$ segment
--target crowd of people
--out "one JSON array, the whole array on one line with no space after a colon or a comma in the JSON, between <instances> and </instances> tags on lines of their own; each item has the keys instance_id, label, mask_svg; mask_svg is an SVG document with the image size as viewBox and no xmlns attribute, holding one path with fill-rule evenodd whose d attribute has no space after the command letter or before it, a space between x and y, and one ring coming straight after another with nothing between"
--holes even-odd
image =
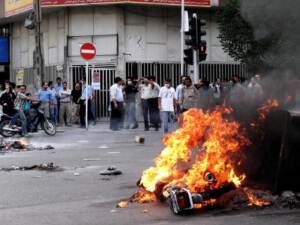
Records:
<instances>
[{"instance_id":1,"label":"crowd of people","mask_svg":"<svg viewBox=\"0 0 300 225\"><path fill-rule=\"evenodd\" d=\"M180 114L192 108L210 109L210 108L223 103L228 94L233 87L241 86L241 82L238 76L227 82L222 82L217 78L213 83L203 78L194 84L189 76L182 76L180 84L176 87L172 87L172 80L166 78L162 87L157 84L154 76L150 76L139 79L129 78L126 81L119 77L114 78L114 83L110 88L110 103L109 107L110 115L110 129L115 131L122 129L134 129L138 128L139 114L143 118L145 132L152 128L157 131L162 127L165 134L169 132ZM30 132L37 132L37 126L32 119L36 113L37 108L42 109L47 117L51 119L52 123L58 126L70 126L76 124L85 129L86 125L86 103L88 107L88 122L96 123L96 110L95 91L91 85L86 84L86 79L84 78L77 82L72 91L68 86L68 82L58 77L55 82L51 81L42 83L40 90L33 94L29 93L25 85L17 86L13 83L7 81L0 95L0 104L4 113L12 117L12 124L15 124L18 119L21 123L22 129L22 135L25 136ZM260 81L260 76L256 75L249 80L246 86L253 94L247 97L249 99L257 99L263 96L263 91Z\"/></svg>"},{"instance_id":2,"label":"crowd of people","mask_svg":"<svg viewBox=\"0 0 300 225\"><path fill-rule=\"evenodd\" d=\"M94 124L96 123L95 106L95 92L90 85L86 85L86 81L85 78L76 83L72 91L68 86L68 82L58 77L55 83L52 81L46 82L42 82L41 89L32 95L27 89L26 85L22 85L16 86L14 83L10 82L5 83L4 87L0 95L0 103L3 113L12 117L11 125L15 125L18 120L20 121L22 128L22 136L27 136L29 132L37 132L38 127L32 119L37 112L36 109L42 109L46 117L51 119L52 123L58 126L70 126L73 124L79 124L81 128L86 128L85 117L86 98L88 98L88 103L89 123L91 120Z\"/></svg>"},{"instance_id":3,"label":"crowd of people","mask_svg":"<svg viewBox=\"0 0 300 225\"><path fill-rule=\"evenodd\" d=\"M242 83L239 77L235 76L230 80L226 82L222 82L219 78L213 82L203 79L193 84L192 79L188 76L181 76L181 82L176 88L172 87L172 80L167 78L164 82L164 86L160 87L155 81L155 77L151 76L138 79L129 78L125 81L119 77L115 78L114 83L110 89L111 114L110 127L113 130L118 130L124 128L129 128L134 129L138 127L136 110L138 100L140 102L144 123L144 130L148 132L150 128L154 128L157 132L161 126L165 134L171 130L174 123L180 114L192 108L196 108L209 109L218 105L222 104L229 95L230 91L234 88L238 90ZM256 75L247 83L246 87L252 94L248 97L256 100L263 96L263 90L260 81L260 76Z\"/></svg>"}]
</instances>

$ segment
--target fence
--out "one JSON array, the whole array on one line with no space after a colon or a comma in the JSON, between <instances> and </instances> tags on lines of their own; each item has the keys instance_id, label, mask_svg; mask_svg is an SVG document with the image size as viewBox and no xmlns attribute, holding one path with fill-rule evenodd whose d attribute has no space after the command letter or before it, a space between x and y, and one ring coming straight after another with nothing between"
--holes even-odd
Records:
<instances>
[{"instance_id":1,"label":"fence","mask_svg":"<svg viewBox=\"0 0 300 225\"><path fill-rule=\"evenodd\" d=\"M108 68L92 65L94 66L89 66L89 79L91 82L92 76L92 74L97 73L101 74L100 75L100 79L101 85L100 90L95 91L96 99L96 116L99 117L108 117L109 115L108 107L109 105L109 92L110 86L114 83L115 73L115 69L114 67ZM79 65L75 65L70 67L69 68L69 73L71 81L71 86L74 87L75 83L82 79L85 75L85 66Z\"/></svg>"},{"instance_id":2,"label":"fence","mask_svg":"<svg viewBox=\"0 0 300 225\"><path fill-rule=\"evenodd\" d=\"M178 63L148 63L126 62L126 78L130 77L139 78L150 75L156 77L157 83L162 84L166 78L171 78L174 86L178 85L180 81L181 69L181 65ZM241 64L215 63L204 63L199 65L200 78L206 78L211 81L216 80L214 79L219 78L223 81L231 79L235 75L239 75L242 79L247 77L246 73L245 66ZM184 74L188 74L187 72L188 70L187 65L184 65Z\"/></svg>"}]
</instances>

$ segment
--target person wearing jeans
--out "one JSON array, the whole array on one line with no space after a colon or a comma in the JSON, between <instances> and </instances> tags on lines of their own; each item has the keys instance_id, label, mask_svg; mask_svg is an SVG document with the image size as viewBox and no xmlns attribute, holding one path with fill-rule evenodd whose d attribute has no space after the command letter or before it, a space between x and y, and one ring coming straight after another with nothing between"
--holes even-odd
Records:
<instances>
[{"instance_id":1,"label":"person wearing jeans","mask_svg":"<svg viewBox=\"0 0 300 225\"><path fill-rule=\"evenodd\" d=\"M14 116L12 120L12 124L15 124L17 118L20 118L22 129L22 136L26 136L27 134L27 120L24 112L25 106L26 101L29 101L31 98L28 96L26 96L26 87L25 85L21 85L17 94L16 99L14 103L15 105L15 109L17 112Z\"/></svg>"},{"instance_id":2,"label":"person wearing jeans","mask_svg":"<svg viewBox=\"0 0 300 225\"><path fill-rule=\"evenodd\" d=\"M164 134L168 133L170 130L170 123L173 122L172 119L173 115L174 117L174 112L176 105L176 93L174 88L172 87L171 86L171 80L167 78L164 84L164 87L161 88L159 93L158 100L159 110L160 108L161 119L163 124L163 128Z\"/></svg>"}]
</instances>

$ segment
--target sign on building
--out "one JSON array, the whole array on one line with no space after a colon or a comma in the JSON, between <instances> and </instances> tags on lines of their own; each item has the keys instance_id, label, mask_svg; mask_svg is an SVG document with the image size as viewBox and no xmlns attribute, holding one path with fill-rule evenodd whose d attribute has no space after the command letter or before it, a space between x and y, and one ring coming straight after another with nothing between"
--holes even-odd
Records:
<instances>
[{"instance_id":1,"label":"sign on building","mask_svg":"<svg viewBox=\"0 0 300 225\"><path fill-rule=\"evenodd\" d=\"M107 4L112 3L116 4L117 3L121 4L132 3L145 4L150 5L148 4L159 5L179 5L181 4L181 0L93 0L92 3L95 4ZM80 4L82 5L89 4L92 2L89 0L80 0L82 1L74 0L40 0L42 1L42 5L46 6L50 6L71 5L76 5ZM185 0L185 4L191 6L197 6L210 7L211 5L211 0Z\"/></svg>"},{"instance_id":2,"label":"sign on building","mask_svg":"<svg viewBox=\"0 0 300 225\"><path fill-rule=\"evenodd\" d=\"M27 11L33 9L33 0L5 0L5 16L7 17L22 13Z\"/></svg>"},{"instance_id":3,"label":"sign on building","mask_svg":"<svg viewBox=\"0 0 300 225\"><path fill-rule=\"evenodd\" d=\"M9 39L8 37L0 36L0 64L5 64L9 62Z\"/></svg>"},{"instance_id":4,"label":"sign on building","mask_svg":"<svg viewBox=\"0 0 300 225\"><path fill-rule=\"evenodd\" d=\"M21 70L17 70L16 73L16 85L18 86L19 85L23 85L24 83L24 71L22 68Z\"/></svg>"}]
</instances>

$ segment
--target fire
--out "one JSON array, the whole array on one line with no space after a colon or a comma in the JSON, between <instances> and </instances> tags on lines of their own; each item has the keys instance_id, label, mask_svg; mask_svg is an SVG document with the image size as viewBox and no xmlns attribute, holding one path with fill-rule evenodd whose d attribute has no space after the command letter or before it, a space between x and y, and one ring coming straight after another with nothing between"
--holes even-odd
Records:
<instances>
[{"instance_id":1,"label":"fire","mask_svg":"<svg viewBox=\"0 0 300 225\"><path fill-rule=\"evenodd\" d=\"M258 123L259 122L263 122L265 120L266 116L272 109L277 108L281 105L280 104L278 100L274 99L269 99L263 106L258 109L259 115Z\"/></svg>"},{"instance_id":2,"label":"fire","mask_svg":"<svg viewBox=\"0 0 300 225\"><path fill-rule=\"evenodd\" d=\"M230 120L232 109L224 107L219 107L211 112L205 112L200 109L192 109L184 113L182 127L170 135L166 136L162 141L166 146L155 160L155 166L144 171L139 185L146 191L136 193L135 197L135 201L140 202L146 197L160 195L167 188L173 186L186 187L192 192L200 192L211 189L215 189L227 183L233 182L238 188L246 176L237 174L235 168L238 163L233 158L243 146L250 144L250 142L240 130L240 123ZM209 180L204 174L209 174L214 177ZM156 201L153 197L150 201Z\"/></svg>"},{"instance_id":3,"label":"fire","mask_svg":"<svg viewBox=\"0 0 300 225\"><path fill-rule=\"evenodd\" d=\"M250 191L246 191L247 197L248 195L248 199L249 201L248 206L258 206L260 207L269 206L273 203L269 201L262 198L260 198Z\"/></svg>"},{"instance_id":4,"label":"fire","mask_svg":"<svg viewBox=\"0 0 300 225\"><path fill-rule=\"evenodd\" d=\"M117 204L117 208L122 208L126 207L127 203L128 205L128 200L124 200L122 201Z\"/></svg>"},{"instance_id":5,"label":"fire","mask_svg":"<svg viewBox=\"0 0 300 225\"><path fill-rule=\"evenodd\" d=\"M224 187L232 185L236 188L240 187L246 178L246 174L238 174L237 169L241 163L241 149L246 146L251 145L250 141L242 130L240 124L232 118L233 109L223 106L217 107L212 111L204 111L200 109L191 109L183 114L180 128L171 134L164 136L163 141L165 147L159 155L154 160L154 165L143 172L139 185L139 190L132 197L129 201L143 203L156 201L162 197L167 198L168 189L176 188L183 188L187 189L192 193L208 193L209 191L220 190ZM267 114L273 109L279 107L279 101L271 99L258 109L258 120L248 125L255 127L262 124L265 119ZM270 203L247 192L249 200L249 205L267 206ZM205 200L200 204L195 203L194 208L200 208L215 204L216 200L212 198Z\"/></svg>"}]
</instances>

